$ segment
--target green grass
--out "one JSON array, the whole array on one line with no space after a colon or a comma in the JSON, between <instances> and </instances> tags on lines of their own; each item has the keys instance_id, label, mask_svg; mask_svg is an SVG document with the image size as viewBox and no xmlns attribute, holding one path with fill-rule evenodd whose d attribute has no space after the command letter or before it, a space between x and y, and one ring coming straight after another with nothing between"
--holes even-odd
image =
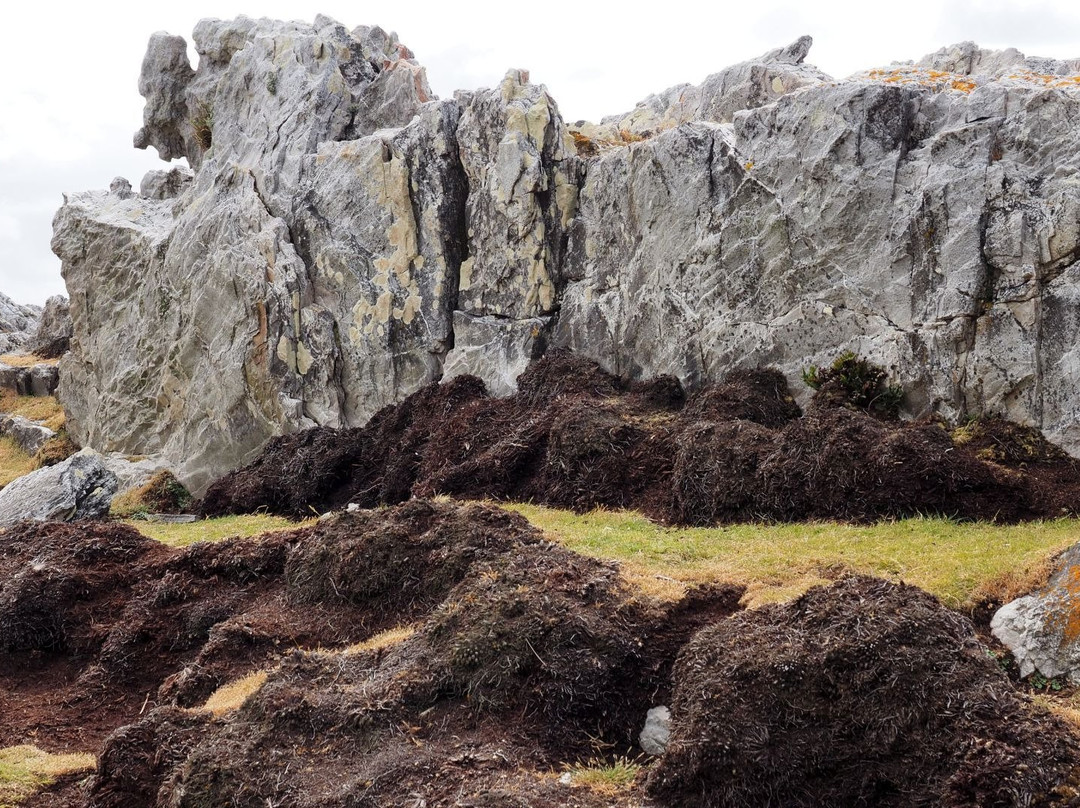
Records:
<instances>
[{"instance_id":1,"label":"green grass","mask_svg":"<svg viewBox=\"0 0 1080 808\"><path fill-rule=\"evenodd\" d=\"M585 786L602 795L612 797L628 789L632 784L641 768L640 764L624 757L618 757L611 761L595 759L568 768L573 783Z\"/></svg>"},{"instance_id":2,"label":"green grass","mask_svg":"<svg viewBox=\"0 0 1080 808\"><path fill-rule=\"evenodd\" d=\"M216 541L232 537L250 537L267 532L291 529L311 524L313 520L298 522L281 517L264 514L231 516L208 519L185 524L158 523L132 519L123 521L148 537L175 547L183 547L199 541Z\"/></svg>"},{"instance_id":3,"label":"green grass","mask_svg":"<svg viewBox=\"0 0 1080 808\"><path fill-rule=\"evenodd\" d=\"M29 745L0 748L0 808L13 808L37 791L51 784L57 776L91 770L95 765L95 758L88 754L50 754Z\"/></svg>"},{"instance_id":4,"label":"green grass","mask_svg":"<svg viewBox=\"0 0 1080 808\"><path fill-rule=\"evenodd\" d=\"M830 523L788 524L748 524L714 528L673 529L657 525L634 513L598 511L583 515L531 505L508 505L569 549L593 557L619 561L631 578L662 595L665 589L675 596L687 584L706 581L733 581L748 585L747 602L754 604L787 599L849 571L905 581L932 592L947 605L963 609L981 598L1012 598L1038 583L1054 554L1080 540L1080 520L1061 520L1004 526L982 523L960 523L938 518L916 518L864 526Z\"/></svg>"}]
</instances>

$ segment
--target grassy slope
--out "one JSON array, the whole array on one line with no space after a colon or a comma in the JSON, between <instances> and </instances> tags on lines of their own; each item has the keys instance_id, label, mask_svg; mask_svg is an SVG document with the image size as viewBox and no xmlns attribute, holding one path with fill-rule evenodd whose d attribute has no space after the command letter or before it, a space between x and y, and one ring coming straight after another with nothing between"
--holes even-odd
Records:
<instances>
[{"instance_id":1,"label":"grassy slope","mask_svg":"<svg viewBox=\"0 0 1080 808\"><path fill-rule=\"evenodd\" d=\"M749 605L786 599L848 571L900 579L932 592L947 605L962 609L980 597L1012 597L1038 583L1054 554L1080 540L1080 520L1064 520L1003 526L981 523L959 523L941 519L910 519L865 526L830 523L751 525L685 529L664 528L630 512L597 512L581 515L530 505L509 505L562 544L582 554L620 561L633 577L676 585L712 580L744 582L749 587L747 598Z\"/></svg>"}]
</instances>

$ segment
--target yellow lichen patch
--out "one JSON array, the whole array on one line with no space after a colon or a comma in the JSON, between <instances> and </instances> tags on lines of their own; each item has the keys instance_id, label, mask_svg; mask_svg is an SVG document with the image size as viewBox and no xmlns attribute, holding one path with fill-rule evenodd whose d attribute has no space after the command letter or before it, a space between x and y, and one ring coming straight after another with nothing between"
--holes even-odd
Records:
<instances>
[{"instance_id":1,"label":"yellow lichen patch","mask_svg":"<svg viewBox=\"0 0 1080 808\"><path fill-rule=\"evenodd\" d=\"M218 688L199 710L211 712L215 717L239 709L247 699L261 688L268 678L269 671L264 670L254 672Z\"/></svg>"},{"instance_id":2,"label":"yellow lichen patch","mask_svg":"<svg viewBox=\"0 0 1080 808\"><path fill-rule=\"evenodd\" d=\"M85 753L51 754L29 744L0 748L0 808L13 808L30 796L55 781L55 777L93 770L96 764L95 756Z\"/></svg>"},{"instance_id":3,"label":"yellow lichen patch","mask_svg":"<svg viewBox=\"0 0 1080 808\"><path fill-rule=\"evenodd\" d=\"M1075 643L1080 636L1080 566L1070 566L1065 570L1061 581L1057 586L1055 592L1056 605L1048 622L1049 628L1060 630L1062 635L1062 646Z\"/></svg>"}]
</instances>

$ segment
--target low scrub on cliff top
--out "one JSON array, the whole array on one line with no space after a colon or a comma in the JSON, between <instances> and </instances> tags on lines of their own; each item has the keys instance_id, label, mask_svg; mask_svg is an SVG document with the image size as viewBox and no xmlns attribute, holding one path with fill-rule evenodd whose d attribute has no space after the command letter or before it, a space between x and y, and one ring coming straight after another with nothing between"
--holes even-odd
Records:
<instances>
[{"instance_id":1,"label":"low scrub on cliff top","mask_svg":"<svg viewBox=\"0 0 1080 808\"><path fill-rule=\"evenodd\" d=\"M578 553L621 562L629 576L654 592L678 596L687 584L716 580L744 583L748 588L745 600L751 605L784 600L850 572L902 580L931 592L952 608L970 609L980 604L1010 599L1039 584L1055 554L1076 542L1080 521L1068 519L1012 525L958 522L937 518L916 518L862 525L822 522L795 524L752 524L710 528L667 528L632 512L596 511L583 515L534 505L508 505L554 539Z\"/></svg>"}]
</instances>

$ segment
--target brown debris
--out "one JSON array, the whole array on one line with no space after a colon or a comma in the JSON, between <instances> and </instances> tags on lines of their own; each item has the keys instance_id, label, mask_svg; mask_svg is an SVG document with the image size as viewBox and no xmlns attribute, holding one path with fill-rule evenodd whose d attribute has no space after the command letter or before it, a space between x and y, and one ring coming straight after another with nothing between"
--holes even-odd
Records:
<instances>
[{"instance_id":1,"label":"brown debris","mask_svg":"<svg viewBox=\"0 0 1080 808\"><path fill-rule=\"evenodd\" d=\"M461 498L530 501L583 512L597 507L636 509L661 522L699 525L760 520L840 519L862 521L922 514L1012 522L1075 513L1080 499L1080 466L1034 430L999 420L984 420L950 435L941 425L928 421L904 423L875 408L879 395L895 396L895 389L883 387L883 372L853 356L819 374L820 385L806 414L800 412L782 375L773 369L738 371L688 397L671 376L628 384L572 353L552 352L521 374L518 394L504 399L489 398L478 379L460 376L444 385L431 385L396 406L383 409L363 430L317 430L274 441L253 464L216 480L199 507L207 515L260 510L299 516L352 502L367 508L440 493Z\"/></svg>"},{"instance_id":2,"label":"brown debris","mask_svg":"<svg viewBox=\"0 0 1080 808\"><path fill-rule=\"evenodd\" d=\"M1075 785L1080 774L1080 743L1059 719L1040 713L1015 692L1007 678L976 638L970 623L918 589L870 578L852 578L810 591L792 603L743 612L699 633L685 648L676 665L671 741L666 754L649 775L649 792L663 805L696 807L861 805L909 807L1072 806L1080 804Z\"/></svg>"}]
</instances>

